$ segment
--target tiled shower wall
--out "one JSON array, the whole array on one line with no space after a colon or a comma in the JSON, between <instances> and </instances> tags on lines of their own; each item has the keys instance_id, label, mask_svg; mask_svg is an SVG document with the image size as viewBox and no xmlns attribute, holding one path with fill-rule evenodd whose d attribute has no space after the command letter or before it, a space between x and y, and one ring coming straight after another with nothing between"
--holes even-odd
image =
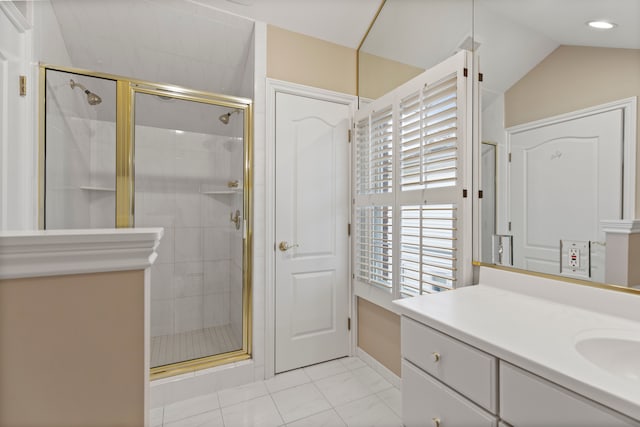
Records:
<instances>
[{"instance_id":1,"label":"tiled shower wall","mask_svg":"<svg viewBox=\"0 0 640 427\"><path fill-rule=\"evenodd\" d=\"M242 317L242 300L236 301L236 295L242 291L242 229L237 232L229 216L238 208L242 213L242 193L224 194L229 191L228 182L235 180L242 181L242 140L228 137L176 131L136 125L136 151L135 155L136 173L135 210L136 227L161 226L166 230L159 249L159 256L151 271L151 335L156 336L183 332L231 323L236 316ZM240 263L240 272L235 271Z\"/></svg>"},{"instance_id":2,"label":"tiled shower wall","mask_svg":"<svg viewBox=\"0 0 640 427\"><path fill-rule=\"evenodd\" d=\"M230 324L238 341L242 339L242 269L243 229L236 230L229 216L237 209L243 211L242 192L228 194L228 182L238 180L241 188L243 176L243 139L136 125L135 180L135 227L164 227L165 231L158 252L159 256L151 270L151 336L165 335ZM115 222L115 123L89 119L50 114L48 118L52 130L48 137L48 161L60 167L48 172L47 211L60 214L48 215L48 228L72 228L113 227Z\"/></svg>"},{"instance_id":3,"label":"tiled shower wall","mask_svg":"<svg viewBox=\"0 0 640 427\"><path fill-rule=\"evenodd\" d=\"M69 90L67 81L60 76L54 76L48 87L46 156L47 160L46 177L46 229L88 228L110 228L115 226L115 123L71 116L79 109L89 109L88 105L75 97L76 93ZM92 114L91 109L84 114Z\"/></svg>"}]
</instances>

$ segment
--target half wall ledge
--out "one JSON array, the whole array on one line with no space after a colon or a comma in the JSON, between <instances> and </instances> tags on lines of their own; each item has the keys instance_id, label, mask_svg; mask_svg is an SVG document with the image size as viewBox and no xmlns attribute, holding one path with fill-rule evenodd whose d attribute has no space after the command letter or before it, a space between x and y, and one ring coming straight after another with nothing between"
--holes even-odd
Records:
<instances>
[{"instance_id":1,"label":"half wall ledge","mask_svg":"<svg viewBox=\"0 0 640 427\"><path fill-rule=\"evenodd\" d=\"M118 229L41 230L27 231L0 231L0 279L7 279L117 271L143 270L151 266L157 257L157 248L164 233L164 228L124 228Z\"/></svg>"}]
</instances>

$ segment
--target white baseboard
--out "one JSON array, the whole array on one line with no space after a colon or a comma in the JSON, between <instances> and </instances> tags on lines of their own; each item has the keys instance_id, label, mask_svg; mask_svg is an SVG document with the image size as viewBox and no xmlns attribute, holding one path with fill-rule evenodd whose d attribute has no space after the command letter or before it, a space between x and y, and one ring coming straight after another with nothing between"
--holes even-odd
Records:
<instances>
[{"instance_id":1,"label":"white baseboard","mask_svg":"<svg viewBox=\"0 0 640 427\"><path fill-rule=\"evenodd\" d=\"M150 408L156 408L180 401L215 392L224 389L235 387L253 382L255 374L253 360L246 360L180 375L151 381L150 386Z\"/></svg>"},{"instance_id":2,"label":"white baseboard","mask_svg":"<svg viewBox=\"0 0 640 427\"><path fill-rule=\"evenodd\" d=\"M375 371L397 388L400 389L401 387L401 378L394 373L383 365L378 361L359 347L356 347L356 355Z\"/></svg>"}]
</instances>

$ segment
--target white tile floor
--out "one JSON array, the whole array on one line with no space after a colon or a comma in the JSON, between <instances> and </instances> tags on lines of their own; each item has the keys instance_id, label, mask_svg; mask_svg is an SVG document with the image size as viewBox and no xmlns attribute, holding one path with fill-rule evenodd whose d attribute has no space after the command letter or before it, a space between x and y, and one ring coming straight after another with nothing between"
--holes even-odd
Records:
<instances>
[{"instance_id":1,"label":"white tile floor","mask_svg":"<svg viewBox=\"0 0 640 427\"><path fill-rule=\"evenodd\" d=\"M267 427L287 426L292 427L341 426L356 427L393 427L402 425L400 417L401 405L401 392L357 357L348 357L281 374L267 380L190 399L151 410L151 426L184 427L242 427L246 426Z\"/></svg>"}]
</instances>

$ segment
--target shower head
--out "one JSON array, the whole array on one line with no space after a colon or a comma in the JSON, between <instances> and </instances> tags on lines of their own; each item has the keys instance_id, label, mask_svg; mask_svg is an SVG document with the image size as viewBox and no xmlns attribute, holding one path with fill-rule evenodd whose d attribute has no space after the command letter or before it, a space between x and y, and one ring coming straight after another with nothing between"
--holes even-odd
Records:
<instances>
[{"instance_id":1,"label":"shower head","mask_svg":"<svg viewBox=\"0 0 640 427\"><path fill-rule=\"evenodd\" d=\"M227 113L226 113L219 116L219 120L225 125L226 125L230 122L229 121L231 114L231 112Z\"/></svg>"},{"instance_id":2,"label":"shower head","mask_svg":"<svg viewBox=\"0 0 640 427\"><path fill-rule=\"evenodd\" d=\"M73 80L71 78L70 82L70 86L73 90L76 87L80 87L85 93L87 97L87 101L89 105L97 105L101 103L102 101L101 97L96 94L89 91L86 87L81 84L77 83Z\"/></svg>"},{"instance_id":3,"label":"shower head","mask_svg":"<svg viewBox=\"0 0 640 427\"><path fill-rule=\"evenodd\" d=\"M85 92L87 95L87 100L90 105L97 105L101 103L103 101L102 100L99 96L94 93L91 92L87 90Z\"/></svg>"},{"instance_id":4,"label":"shower head","mask_svg":"<svg viewBox=\"0 0 640 427\"><path fill-rule=\"evenodd\" d=\"M230 118L233 113L239 113L242 111L238 109L236 109L230 112L226 113L225 113L219 116L219 120L225 125L227 125L229 122Z\"/></svg>"}]
</instances>

